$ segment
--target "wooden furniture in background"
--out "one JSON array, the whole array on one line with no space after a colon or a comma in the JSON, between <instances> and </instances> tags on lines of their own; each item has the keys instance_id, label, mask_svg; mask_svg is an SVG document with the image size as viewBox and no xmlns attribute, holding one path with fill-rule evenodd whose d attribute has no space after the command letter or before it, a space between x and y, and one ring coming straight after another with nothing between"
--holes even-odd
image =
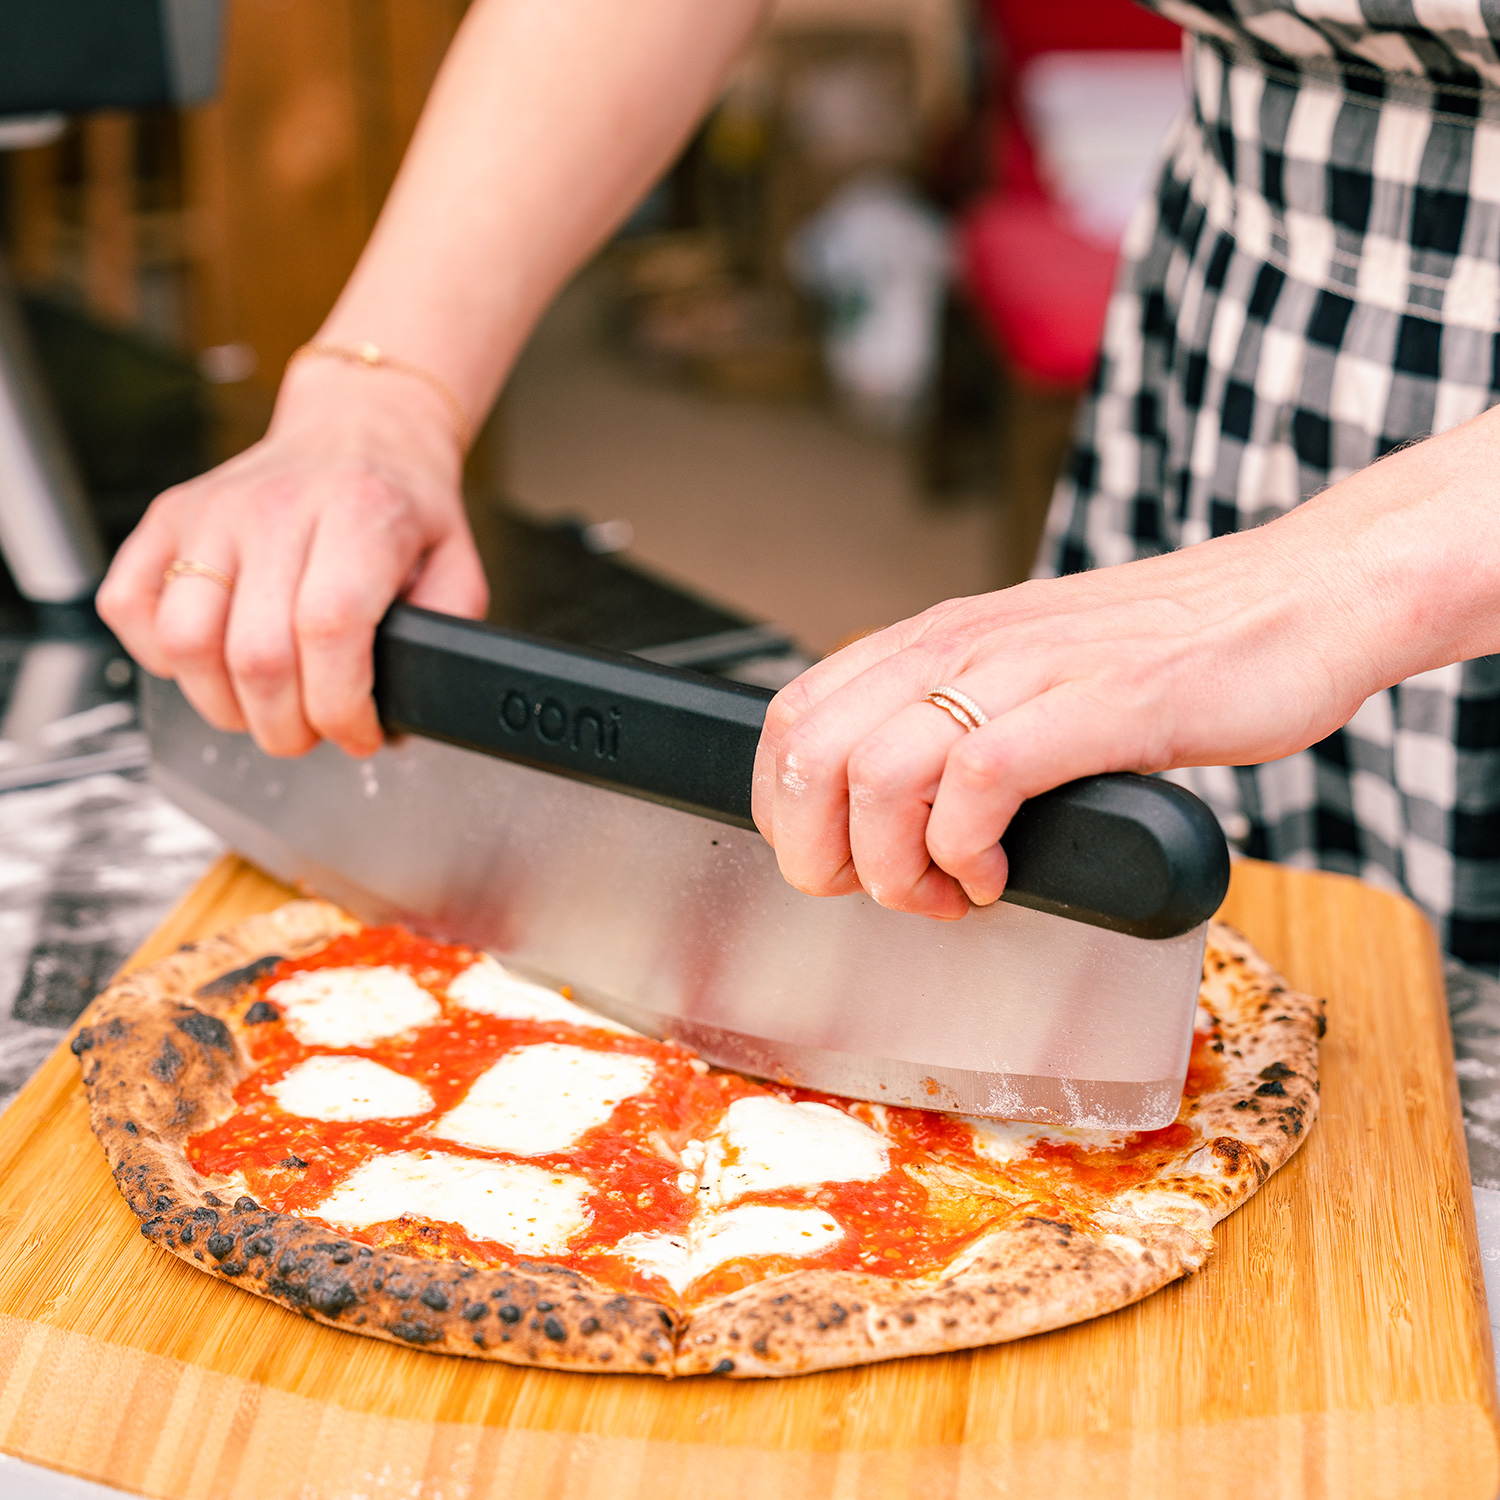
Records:
<instances>
[{"instance_id":1,"label":"wooden furniture in background","mask_svg":"<svg viewBox=\"0 0 1500 1500\"><path fill-rule=\"evenodd\" d=\"M61 149L55 144L13 152L10 165L12 238L10 268L15 279L23 285L39 285L50 279L54 273L59 210L58 205Z\"/></svg>"},{"instance_id":2,"label":"wooden furniture in background","mask_svg":"<svg viewBox=\"0 0 1500 1500\"><path fill-rule=\"evenodd\" d=\"M83 190L84 246L84 286L87 304L107 321L130 323L138 311L137 260L134 183L136 130L134 117L129 112L112 110L93 113L83 120L82 137L85 172Z\"/></svg>"},{"instance_id":3,"label":"wooden furniture in background","mask_svg":"<svg viewBox=\"0 0 1500 1500\"><path fill-rule=\"evenodd\" d=\"M83 117L62 144L13 153L8 163L8 263L19 284L81 301L108 322L146 323L148 332L190 351L230 351L204 363L211 379L222 380L226 428L219 446L224 454L244 446L262 431L287 356L313 333L333 302L368 236L467 0L236 0L229 5L221 90L212 103L180 111L173 131L181 150L167 166L180 179L148 205L143 180L141 116L113 111ZM151 320L142 278L175 257L183 316Z\"/></svg>"},{"instance_id":4,"label":"wooden furniture in background","mask_svg":"<svg viewBox=\"0 0 1500 1500\"><path fill-rule=\"evenodd\" d=\"M313 334L346 280L375 221L433 78L465 8L464 0L238 0L230 6L222 89L216 101L187 113L184 120L185 193L190 207L194 337L199 346L246 344L256 357L252 383L273 392L288 355Z\"/></svg>"},{"instance_id":5,"label":"wooden furniture in background","mask_svg":"<svg viewBox=\"0 0 1500 1500\"><path fill-rule=\"evenodd\" d=\"M1346 878L1239 862L1224 911L1297 986L1328 997L1320 1118L1294 1159L1216 1231L1217 1254L1201 1273L1106 1318L1009 1345L776 1381L679 1380L534 1371L425 1354L320 1327L195 1270L144 1241L90 1134L76 1060L61 1048L0 1118L0 1450L168 1500L335 1500L374 1493L390 1500L686 1500L783 1497L1056 1500L1121 1493L1163 1500L1427 1500L1494 1500L1500 1475L1494 1371L1439 958L1430 928L1411 904ZM289 892L232 857L218 864L132 962L143 962L281 901Z\"/></svg>"}]
</instances>

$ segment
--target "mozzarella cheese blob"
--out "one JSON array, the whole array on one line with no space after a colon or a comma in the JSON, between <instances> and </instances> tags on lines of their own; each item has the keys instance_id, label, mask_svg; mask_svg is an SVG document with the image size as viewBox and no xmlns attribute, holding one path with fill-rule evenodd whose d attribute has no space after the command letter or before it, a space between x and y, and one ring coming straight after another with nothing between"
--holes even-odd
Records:
<instances>
[{"instance_id":1,"label":"mozzarella cheese blob","mask_svg":"<svg viewBox=\"0 0 1500 1500\"><path fill-rule=\"evenodd\" d=\"M701 1201L714 1205L727 1204L750 1192L766 1192L791 1187L821 1186L825 1182L870 1181L883 1176L889 1168L889 1150L883 1137L864 1123L828 1105L814 1102L793 1103L774 1096L753 1096L733 1101L708 1144L699 1194Z\"/></svg>"},{"instance_id":2,"label":"mozzarella cheese blob","mask_svg":"<svg viewBox=\"0 0 1500 1500\"><path fill-rule=\"evenodd\" d=\"M773 1256L808 1256L820 1253L842 1239L843 1231L825 1211L809 1208L796 1208L759 1205L746 1205L709 1215L692 1228L692 1248L694 1264L699 1275L733 1258Z\"/></svg>"},{"instance_id":3,"label":"mozzarella cheese blob","mask_svg":"<svg viewBox=\"0 0 1500 1500\"><path fill-rule=\"evenodd\" d=\"M363 1057L322 1055L309 1058L295 1066L266 1090L286 1113L319 1121L340 1122L411 1117L430 1112L435 1104L427 1089L418 1081Z\"/></svg>"},{"instance_id":4,"label":"mozzarella cheese blob","mask_svg":"<svg viewBox=\"0 0 1500 1500\"><path fill-rule=\"evenodd\" d=\"M620 1102L647 1087L655 1071L650 1058L553 1043L542 1043L518 1048L502 1057L475 1081L462 1101L430 1127L433 1135L472 1147L528 1156L567 1150L589 1129L607 1122Z\"/></svg>"},{"instance_id":5,"label":"mozzarella cheese blob","mask_svg":"<svg viewBox=\"0 0 1500 1500\"><path fill-rule=\"evenodd\" d=\"M772 1256L810 1257L821 1253L843 1238L843 1230L824 1210L759 1205L746 1205L699 1216L685 1234L635 1233L618 1242L610 1251L648 1274L660 1277L679 1294L694 1282L728 1260Z\"/></svg>"},{"instance_id":6,"label":"mozzarella cheese blob","mask_svg":"<svg viewBox=\"0 0 1500 1500\"><path fill-rule=\"evenodd\" d=\"M402 969L388 966L317 969L297 973L269 987L266 996L276 1004L293 1035L305 1045L332 1048L368 1047L439 1019L442 1011L437 1001Z\"/></svg>"},{"instance_id":7,"label":"mozzarella cheese blob","mask_svg":"<svg viewBox=\"0 0 1500 1500\"><path fill-rule=\"evenodd\" d=\"M311 1212L331 1223L354 1230L412 1215L459 1226L472 1238L498 1242L520 1253L562 1253L589 1221L586 1201L591 1185L581 1177L521 1163L486 1161L443 1153L405 1152L377 1156L361 1164Z\"/></svg>"},{"instance_id":8,"label":"mozzarella cheese blob","mask_svg":"<svg viewBox=\"0 0 1500 1500\"><path fill-rule=\"evenodd\" d=\"M447 996L466 1009L506 1019L565 1022L574 1025L631 1034L629 1029L578 1005L555 991L513 975L487 953L456 976L447 989Z\"/></svg>"},{"instance_id":9,"label":"mozzarella cheese blob","mask_svg":"<svg viewBox=\"0 0 1500 1500\"><path fill-rule=\"evenodd\" d=\"M1017 1121L1007 1121L976 1117L962 1117L971 1129L976 1150L983 1157L1002 1164L1024 1158L1040 1142L1075 1145L1086 1150L1104 1151L1118 1149L1126 1145L1130 1138L1127 1134Z\"/></svg>"},{"instance_id":10,"label":"mozzarella cheese blob","mask_svg":"<svg viewBox=\"0 0 1500 1500\"><path fill-rule=\"evenodd\" d=\"M655 1231L632 1233L604 1252L624 1259L643 1273L661 1278L676 1292L681 1293L693 1278L690 1263L689 1241L686 1234L674 1235Z\"/></svg>"}]
</instances>

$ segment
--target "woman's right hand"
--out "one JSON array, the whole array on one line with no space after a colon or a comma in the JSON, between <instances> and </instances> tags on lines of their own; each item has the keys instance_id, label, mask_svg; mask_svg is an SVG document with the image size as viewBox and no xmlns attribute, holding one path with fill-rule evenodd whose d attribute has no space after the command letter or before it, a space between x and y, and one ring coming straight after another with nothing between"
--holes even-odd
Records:
<instances>
[{"instance_id":1,"label":"woman's right hand","mask_svg":"<svg viewBox=\"0 0 1500 1500\"><path fill-rule=\"evenodd\" d=\"M310 358L290 367L266 438L218 468L161 494L121 549L97 595L99 613L138 662L153 674L175 679L201 716L220 729L249 732L267 753L295 757L325 737L353 755L369 755L383 742L372 696L374 628L394 599L459 616L482 617L489 594L460 496L462 461L450 411L423 383L397 371L347 366L333 359ZM164 583L164 573L175 559L194 559L234 580L232 592L203 574L181 573Z\"/></svg>"}]
</instances>

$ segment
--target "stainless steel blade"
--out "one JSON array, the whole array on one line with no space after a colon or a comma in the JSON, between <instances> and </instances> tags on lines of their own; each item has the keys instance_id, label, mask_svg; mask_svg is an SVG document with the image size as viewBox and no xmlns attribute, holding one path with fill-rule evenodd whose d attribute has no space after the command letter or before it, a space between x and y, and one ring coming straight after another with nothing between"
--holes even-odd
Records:
<instances>
[{"instance_id":1,"label":"stainless steel blade","mask_svg":"<svg viewBox=\"0 0 1500 1500\"><path fill-rule=\"evenodd\" d=\"M949 924L887 911L864 896L816 899L787 886L759 834L526 766L412 736L361 763L324 744L299 761L272 760L244 737L210 729L170 684L150 679L142 688L156 779L168 794L275 876L306 885L371 921L395 920L488 949L518 969L571 986L580 999L642 1031L679 1039L721 1066L858 1098L1113 1131L1160 1128L1174 1119L1186 1070L1207 928L1162 941L1135 938L1002 902Z\"/></svg>"}]
</instances>

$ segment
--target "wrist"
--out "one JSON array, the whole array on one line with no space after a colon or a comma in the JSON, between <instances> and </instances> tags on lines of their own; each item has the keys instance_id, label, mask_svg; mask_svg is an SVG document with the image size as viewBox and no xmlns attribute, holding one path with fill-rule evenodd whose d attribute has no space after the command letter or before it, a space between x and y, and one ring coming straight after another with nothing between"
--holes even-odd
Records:
<instances>
[{"instance_id":1,"label":"wrist","mask_svg":"<svg viewBox=\"0 0 1500 1500\"><path fill-rule=\"evenodd\" d=\"M430 467L455 473L461 471L464 454L453 411L437 392L415 377L392 367L350 363L332 357L305 357L289 363L277 394L270 434L307 437L328 448L346 448L361 452L394 448Z\"/></svg>"},{"instance_id":2,"label":"wrist","mask_svg":"<svg viewBox=\"0 0 1500 1500\"><path fill-rule=\"evenodd\" d=\"M1335 484L1277 524L1298 521L1304 562L1317 576L1308 579L1334 597L1366 650L1376 690L1429 670L1500 649L1500 512L1492 493L1500 477L1500 412L1498 408L1447 432L1389 456Z\"/></svg>"}]
</instances>

